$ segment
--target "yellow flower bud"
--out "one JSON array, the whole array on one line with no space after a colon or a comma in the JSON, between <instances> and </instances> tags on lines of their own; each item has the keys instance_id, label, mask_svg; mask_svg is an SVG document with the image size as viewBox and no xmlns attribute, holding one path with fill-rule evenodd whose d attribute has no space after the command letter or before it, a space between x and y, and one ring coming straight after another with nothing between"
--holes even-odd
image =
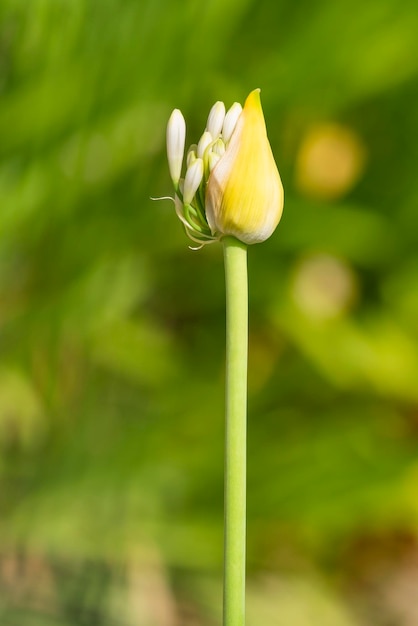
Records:
<instances>
[{"instance_id":1,"label":"yellow flower bud","mask_svg":"<svg viewBox=\"0 0 418 626\"><path fill-rule=\"evenodd\" d=\"M264 241L272 234L280 220L283 208L284 194L280 177L267 136L265 123L259 95L260 90L256 89L249 94L226 148L225 154L220 158L211 172L207 184L205 204L206 217L213 235L232 235L245 243L250 244Z\"/></svg>"}]
</instances>

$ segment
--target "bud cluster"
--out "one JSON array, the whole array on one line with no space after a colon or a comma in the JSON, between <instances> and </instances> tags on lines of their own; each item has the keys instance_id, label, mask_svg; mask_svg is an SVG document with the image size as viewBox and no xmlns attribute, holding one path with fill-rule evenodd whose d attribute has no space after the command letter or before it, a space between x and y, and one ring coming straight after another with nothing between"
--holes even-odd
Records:
<instances>
[{"instance_id":1,"label":"bud cluster","mask_svg":"<svg viewBox=\"0 0 418 626\"><path fill-rule=\"evenodd\" d=\"M167 151L169 168L175 191L174 201L177 214L183 225L188 236L201 247L206 244L218 240L225 235L231 235L247 244L262 242L270 236L280 220L283 208L283 189L281 181L268 139L260 99L260 90L256 89L248 95L243 109L237 102L227 111L223 102L216 102L210 111L205 130L197 144L190 145L186 157L186 172L182 178L186 130L185 118L177 108L170 116L167 128Z\"/></svg>"},{"instance_id":2,"label":"bud cluster","mask_svg":"<svg viewBox=\"0 0 418 626\"><path fill-rule=\"evenodd\" d=\"M197 144L192 144L188 150L186 158L186 171L183 179L181 175L184 153L186 126L183 115L178 109L174 110L170 117L167 128L167 151L170 174L175 190L174 200L177 214L182 223L189 238L201 245L218 240L219 235L214 236L207 221L205 209L205 196L207 183L211 172L225 152L243 107L238 103L234 103L227 112L224 103L219 101L214 104L209 113L206 128Z\"/></svg>"}]
</instances>

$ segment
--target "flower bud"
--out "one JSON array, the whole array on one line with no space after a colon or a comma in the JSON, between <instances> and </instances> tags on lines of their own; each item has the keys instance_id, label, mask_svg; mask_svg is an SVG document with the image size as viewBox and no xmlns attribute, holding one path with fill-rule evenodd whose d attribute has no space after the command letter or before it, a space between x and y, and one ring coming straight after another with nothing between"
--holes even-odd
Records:
<instances>
[{"instance_id":1,"label":"flower bud","mask_svg":"<svg viewBox=\"0 0 418 626\"><path fill-rule=\"evenodd\" d=\"M231 235L248 244L264 241L272 234L280 219L283 207L283 188L267 136L258 88L249 94L243 109L239 103L234 103L226 113L224 104L219 101L211 108L207 121L207 126L197 145L191 144L186 159L186 176L181 178L185 133L186 128L183 116L178 110L173 111L167 127L167 146L169 166L175 189L174 201L176 212L189 238L198 244L197 249L220 239L225 235Z\"/></svg>"},{"instance_id":2,"label":"flower bud","mask_svg":"<svg viewBox=\"0 0 418 626\"><path fill-rule=\"evenodd\" d=\"M198 145L194 144L189 148L187 155L186 162L187 167L188 167L196 160L197 156L197 146Z\"/></svg>"},{"instance_id":3,"label":"flower bud","mask_svg":"<svg viewBox=\"0 0 418 626\"><path fill-rule=\"evenodd\" d=\"M213 234L224 235L233 235L244 243L251 244L264 241L273 233L281 217L283 208L283 189L280 177L267 136L265 123L260 101L259 88L249 94L244 107L237 120L225 152L211 172L207 184L205 206L207 220ZM238 110L237 106L231 114L229 120L225 119L227 133Z\"/></svg>"},{"instance_id":4,"label":"flower bud","mask_svg":"<svg viewBox=\"0 0 418 626\"><path fill-rule=\"evenodd\" d=\"M224 155L225 151L225 146L224 142L220 139L216 140L218 141L215 141L212 147L212 151L217 155L220 157Z\"/></svg>"},{"instance_id":5,"label":"flower bud","mask_svg":"<svg viewBox=\"0 0 418 626\"><path fill-rule=\"evenodd\" d=\"M184 182L183 197L183 201L185 205L190 205L197 190L202 180L204 171L203 161L201 158L197 158L190 166L187 170Z\"/></svg>"},{"instance_id":6,"label":"flower bud","mask_svg":"<svg viewBox=\"0 0 418 626\"><path fill-rule=\"evenodd\" d=\"M209 114L207 124L207 129L211 134L215 140L220 134L222 129L225 116L225 106L223 102L217 101L213 106Z\"/></svg>"},{"instance_id":7,"label":"flower bud","mask_svg":"<svg viewBox=\"0 0 418 626\"><path fill-rule=\"evenodd\" d=\"M183 160L186 130L186 126L184 118L181 112L177 109L174 109L168 121L166 137L167 145L167 153L169 169L174 186L177 187L181 174L182 164Z\"/></svg>"},{"instance_id":8,"label":"flower bud","mask_svg":"<svg viewBox=\"0 0 418 626\"><path fill-rule=\"evenodd\" d=\"M217 154L215 152L211 151L208 156L208 164L209 172L212 170L220 159L221 157Z\"/></svg>"},{"instance_id":9,"label":"flower bud","mask_svg":"<svg viewBox=\"0 0 418 626\"><path fill-rule=\"evenodd\" d=\"M236 102L232 106L227 112L223 123L222 134L224 142L228 142L234 130L239 117L242 111L242 106Z\"/></svg>"},{"instance_id":10,"label":"flower bud","mask_svg":"<svg viewBox=\"0 0 418 626\"><path fill-rule=\"evenodd\" d=\"M212 143L213 139L211 133L207 131L205 131L202 135L199 141L197 148L197 155L199 158L203 158L206 149L210 143Z\"/></svg>"}]
</instances>

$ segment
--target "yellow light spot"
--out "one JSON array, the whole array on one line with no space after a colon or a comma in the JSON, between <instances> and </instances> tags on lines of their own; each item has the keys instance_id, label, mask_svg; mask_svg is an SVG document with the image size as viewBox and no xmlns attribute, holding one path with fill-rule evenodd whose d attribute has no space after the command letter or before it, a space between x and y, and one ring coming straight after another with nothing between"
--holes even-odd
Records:
<instances>
[{"instance_id":1,"label":"yellow light spot","mask_svg":"<svg viewBox=\"0 0 418 626\"><path fill-rule=\"evenodd\" d=\"M330 123L317 126L308 131L300 147L296 162L296 184L300 191L309 196L321 199L336 199L346 194L357 182L363 173L366 157L364 145L356 133L347 127L337 124Z\"/></svg>"}]
</instances>

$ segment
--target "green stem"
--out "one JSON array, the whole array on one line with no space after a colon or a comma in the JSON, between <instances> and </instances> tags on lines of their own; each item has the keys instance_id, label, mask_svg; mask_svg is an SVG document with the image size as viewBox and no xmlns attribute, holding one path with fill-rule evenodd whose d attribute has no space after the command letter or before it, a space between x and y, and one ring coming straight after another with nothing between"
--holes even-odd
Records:
<instances>
[{"instance_id":1,"label":"green stem","mask_svg":"<svg viewBox=\"0 0 418 626\"><path fill-rule=\"evenodd\" d=\"M232 237L223 237L226 287L226 418L225 451L224 558L224 587L223 622L224 626L244 626L245 620L245 546L246 524L246 435L248 324L247 248L244 244Z\"/></svg>"}]
</instances>

